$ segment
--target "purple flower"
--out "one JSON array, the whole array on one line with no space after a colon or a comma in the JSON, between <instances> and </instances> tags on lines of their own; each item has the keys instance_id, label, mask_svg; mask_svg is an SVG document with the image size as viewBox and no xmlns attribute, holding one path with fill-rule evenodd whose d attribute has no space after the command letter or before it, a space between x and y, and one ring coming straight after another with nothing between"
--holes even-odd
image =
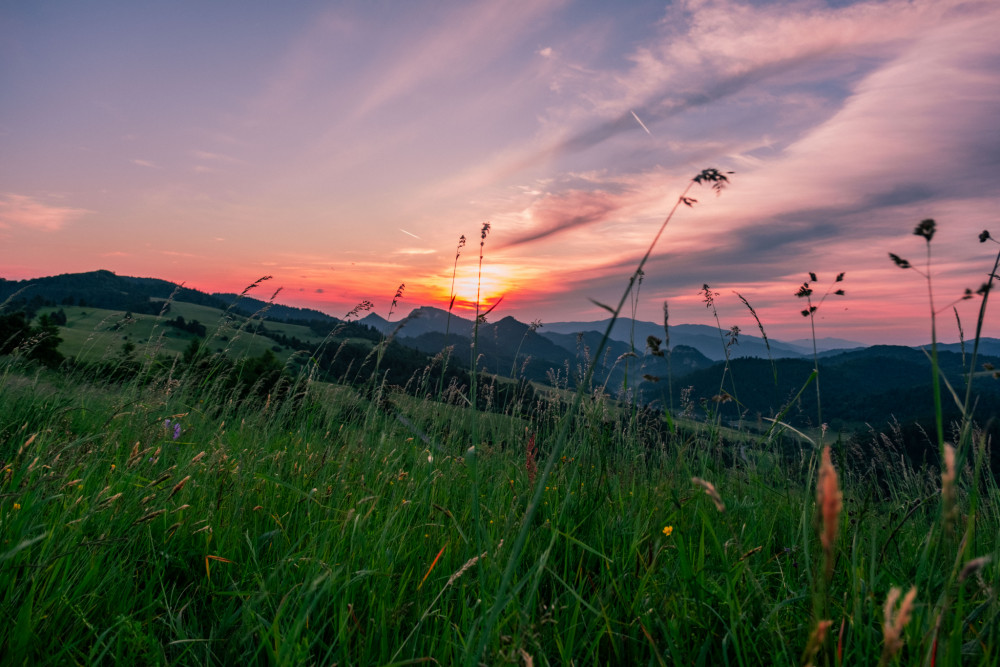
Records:
<instances>
[{"instance_id":1,"label":"purple flower","mask_svg":"<svg viewBox=\"0 0 1000 667\"><path fill-rule=\"evenodd\" d=\"M165 419L163 424L165 429L169 432L172 426L173 431L172 440L178 440L182 432L182 427L180 422L175 422L169 419Z\"/></svg>"}]
</instances>

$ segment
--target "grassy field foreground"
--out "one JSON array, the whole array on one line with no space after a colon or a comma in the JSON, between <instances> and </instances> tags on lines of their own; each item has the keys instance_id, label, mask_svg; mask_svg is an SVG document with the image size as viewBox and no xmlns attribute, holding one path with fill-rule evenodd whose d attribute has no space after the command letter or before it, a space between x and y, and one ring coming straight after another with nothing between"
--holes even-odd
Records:
<instances>
[{"instance_id":1,"label":"grassy field foreground","mask_svg":"<svg viewBox=\"0 0 1000 667\"><path fill-rule=\"evenodd\" d=\"M584 403L577 411L569 440L546 479L541 479L558 422L479 414L425 400L368 401L352 389L316 385L294 419L267 398L228 404L195 382L188 386L112 386L8 364L0 378L0 616L4 664L398 664L466 662L540 664L872 664L894 656L905 664L993 664L997 641L996 561L998 489L987 474L974 486L971 465L959 473L955 511L942 517L941 471L909 469L886 449L875 466L836 446L822 487L830 499L842 487L842 510L825 517L816 502L821 450L807 449L789 459L763 438L736 457L725 455L709 434L657 436L612 407ZM896 646L886 640L896 610L886 600L915 587ZM512 551L534 488L542 495L520 554ZM513 557L509 594L496 604Z\"/></svg>"}]
</instances>

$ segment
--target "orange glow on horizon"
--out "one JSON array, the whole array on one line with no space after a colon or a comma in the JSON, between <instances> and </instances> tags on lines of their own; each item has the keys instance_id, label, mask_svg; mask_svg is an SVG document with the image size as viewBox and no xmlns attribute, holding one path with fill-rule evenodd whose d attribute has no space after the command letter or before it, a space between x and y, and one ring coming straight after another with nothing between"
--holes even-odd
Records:
<instances>
[{"instance_id":1,"label":"orange glow on horizon","mask_svg":"<svg viewBox=\"0 0 1000 667\"><path fill-rule=\"evenodd\" d=\"M454 310L476 311L478 292L479 310L488 309L501 299L517 290L517 284L512 272L508 267L500 265L483 266L481 276L476 272L461 272L455 279L453 291L450 278L435 285L428 291L430 298L437 302L443 303L446 309L454 295Z\"/></svg>"}]
</instances>

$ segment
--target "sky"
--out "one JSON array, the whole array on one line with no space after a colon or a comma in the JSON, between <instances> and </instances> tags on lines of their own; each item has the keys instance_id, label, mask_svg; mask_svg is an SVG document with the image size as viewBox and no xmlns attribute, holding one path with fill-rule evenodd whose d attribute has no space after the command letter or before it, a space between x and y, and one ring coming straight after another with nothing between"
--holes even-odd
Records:
<instances>
[{"instance_id":1,"label":"sky","mask_svg":"<svg viewBox=\"0 0 1000 667\"><path fill-rule=\"evenodd\" d=\"M756 333L757 324L737 295L751 303L770 337L789 341L812 335L797 288L815 272L816 334L869 343L919 344L930 340L930 309L925 276L893 265L887 253L896 253L924 272L928 246L912 229L925 217L937 220L930 267L940 339L972 338L980 300L952 302L987 280L999 247L977 239L984 229L1000 237L1000 4L994 0L692 0L611 3L573 0L139 3L98 1L0 3L0 277L14 280L102 269L125 275L161 278L206 291L239 292L262 276L272 276L253 295L283 303L342 316L364 299L393 321L421 304L474 312L477 299L493 320L509 315L525 321L601 320L620 301L633 272L682 193L698 201L679 207L651 252L638 293L626 301L624 315L660 322L666 300L672 323L716 324L701 288L710 285L721 326ZM707 167L733 173L720 193L691 179ZM1000 317L992 310L982 333L1000 338ZM401 283L404 291L390 316L391 301Z\"/></svg>"}]
</instances>

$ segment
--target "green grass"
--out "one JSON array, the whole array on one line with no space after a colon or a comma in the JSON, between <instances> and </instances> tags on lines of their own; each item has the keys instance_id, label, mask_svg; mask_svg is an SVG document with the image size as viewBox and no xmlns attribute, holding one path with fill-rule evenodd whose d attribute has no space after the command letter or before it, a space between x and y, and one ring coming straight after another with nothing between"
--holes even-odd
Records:
<instances>
[{"instance_id":1,"label":"green grass","mask_svg":"<svg viewBox=\"0 0 1000 667\"><path fill-rule=\"evenodd\" d=\"M99 361L119 353L123 344L128 340L135 345L137 355L162 353L180 355L195 336L164 324L165 320L181 316L187 321L197 320L208 327L208 339L212 352L226 350L236 356L258 356L276 344L266 337L252 335L252 325L233 345L229 344L246 318L236 318L233 323L220 321L220 310L188 303L174 302L168 315L161 317L144 314L134 314L126 321L124 311L84 307L61 306L67 317L67 325L60 327L59 334L63 341L59 348L64 355L84 361ZM319 341L307 327L292 325L274 325L275 330L279 328L310 342ZM283 360L291 354L287 349L274 352ZM41 309L40 314L55 311L59 308Z\"/></svg>"},{"instance_id":2,"label":"green grass","mask_svg":"<svg viewBox=\"0 0 1000 667\"><path fill-rule=\"evenodd\" d=\"M532 490L525 466L525 422L492 414L478 425L483 441L471 456L467 410L405 397L395 403L434 445L347 387L316 386L313 407L292 423L277 418L278 406L248 405L213 417L192 391L100 389L79 380L7 369L3 383L0 579L0 635L7 664L138 662L182 664L374 664L463 661L496 595ZM814 623L815 590L822 568L815 527L810 463L772 465L764 442L736 465L721 465L702 439L607 443L607 430L584 421L547 480L505 605L482 659L489 665L532 658L536 664L797 664ZM822 605L835 627L820 656L830 664L872 664L881 655L881 607L891 586L918 585L918 605L905 637L904 664L914 663L930 652L938 598L948 594L938 649L944 664L955 664L963 650L972 664L989 664L996 645L995 563L962 584L949 580L959 542L939 528L936 471L895 467L882 485L848 472L836 565ZM989 481L982 491L971 553L982 555L997 551L997 487ZM727 505L722 513L692 480L693 475L713 482ZM183 424L178 440L162 424L168 417ZM537 436L543 459L552 430ZM450 583L450 579L479 554L486 554ZM911 513L911 502L932 497Z\"/></svg>"}]
</instances>

